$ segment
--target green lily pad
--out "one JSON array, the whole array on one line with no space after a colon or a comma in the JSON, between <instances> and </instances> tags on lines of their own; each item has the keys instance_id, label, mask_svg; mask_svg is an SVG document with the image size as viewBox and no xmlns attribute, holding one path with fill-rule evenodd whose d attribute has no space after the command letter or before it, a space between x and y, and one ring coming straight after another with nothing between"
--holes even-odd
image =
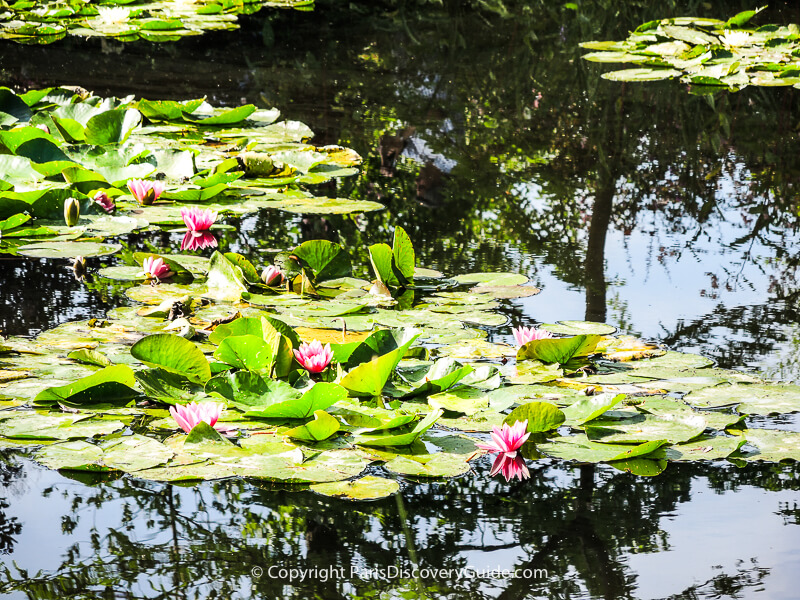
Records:
<instances>
[{"instance_id":1,"label":"green lily pad","mask_svg":"<svg viewBox=\"0 0 800 600\"><path fill-rule=\"evenodd\" d=\"M477 285L477 287L496 286L513 286L522 285L528 282L528 278L524 275L512 273L489 273L484 272L480 273L476 273L457 275L454 279L460 284L466 284Z\"/></svg>"},{"instance_id":2,"label":"green lily pad","mask_svg":"<svg viewBox=\"0 0 800 600\"><path fill-rule=\"evenodd\" d=\"M314 420L307 423L284 432L287 437L303 441L316 442L326 440L340 430L340 422L323 410L318 410L314 412Z\"/></svg>"},{"instance_id":3,"label":"green lily pad","mask_svg":"<svg viewBox=\"0 0 800 600\"><path fill-rule=\"evenodd\" d=\"M124 423L120 421L72 415L45 415L33 412L27 412L13 418L0 421L0 435L10 438L19 439L43 440L52 439L58 440L83 439L114 433L124 427Z\"/></svg>"},{"instance_id":4,"label":"green lily pad","mask_svg":"<svg viewBox=\"0 0 800 600\"><path fill-rule=\"evenodd\" d=\"M108 469L102 464L103 453L102 449L96 445L82 440L74 440L61 442L46 446L37 451L34 455L35 460L48 467L54 469L89 471L104 471Z\"/></svg>"},{"instance_id":5,"label":"green lily pad","mask_svg":"<svg viewBox=\"0 0 800 600\"><path fill-rule=\"evenodd\" d=\"M455 390L436 394L428 397L428 404L433 408L439 408L448 411L461 413L470 416L489 408L489 396L486 390L469 387L462 387Z\"/></svg>"},{"instance_id":6,"label":"green lily pad","mask_svg":"<svg viewBox=\"0 0 800 600\"><path fill-rule=\"evenodd\" d=\"M580 434L572 436L557 438L544 443L537 444L537 448L546 455L567 460L590 463L628 460L639 457L655 456L660 458L659 453L663 453L662 447L667 444L667 440L655 440L635 445L623 445L593 442L587 439L585 435Z\"/></svg>"},{"instance_id":7,"label":"green lily pad","mask_svg":"<svg viewBox=\"0 0 800 600\"><path fill-rule=\"evenodd\" d=\"M406 476L426 478L451 478L460 476L470 471L470 467L463 455L444 453L438 453L423 462L402 456L397 457L384 464L385 468L391 472Z\"/></svg>"},{"instance_id":8,"label":"green lily pad","mask_svg":"<svg viewBox=\"0 0 800 600\"><path fill-rule=\"evenodd\" d=\"M126 436L104 442L101 446L103 453L102 461L107 467L116 469L126 472L133 472L165 464L174 455L174 451L154 439L138 434Z\"/></svg>"},{"instance_id":9,"label":"green lily pad","mask_svg":"<svg viewBox=\"0 0 800 600\"><path fill-rule=\"evenodd\" d=\"M395 495L399 490L399 484L394 480L368 475L353 481L314 484L310 486L310 490L322 495L350 500L375 500Z\"/></svg>"},{"instance_id":10,"label":"green lily pad","mask_svg":"<svg viewBox=\"0 0 800 600\"><path fill-rule=\"evenodd\" d=\"M527 360L515 365L507 365L503 368L502 373L511 383L518 384L527 384L546 383L561 378L564 374L563 370L558 363L546 364L537 360Z\"/></svg>"},{"instance_id":11,"label":"green lily pad","mask_svg":"<svg viewBox=\"0 0 800 600\"><path fill-rule=\"evenodd\" d=\"M400 341L402 345L384 354L362 363L349 371L339 383L353 395L360 396L379 396L384 386L397 365L413 342L419 337L420 333L415 330L404 331Z\"/></svg>"},{"instance_id":12,"label":"green lily pad","mask_svg":"<svg viewBox=\"0 0 800 600\"><path fill-rule=\"evenodd\" d=\"M204 355L194 343L180 336L165 333L147 336L134 344L131 349L131 355L145 364L155 368L160 368L170 372L185 376L191 381L198 383L204 383L211 378L211 372L209 364Z\"/></svg>"},{"instance_id":13,"label":"green lily pad","mask_svg":"<svg viewBox=\"0 0 800 600\"><path fill-rule=\"evenodd\" d=\"M638 476L651 477L661 474L667 467L668 461L663 459L633 458L633 459L613 461L608 464L621 471L633 474Z\"/></svg>"},{"instance_id":14,"label":"green lily pad","mask_svg":"<svg viewBox=\"0 0 800 600\"><path fill-rule=\"evenodd\" d=\"M585 427L586 434L590 440L608 443L636 444L656 440L666 440L672 443L686 442L698 436L709 426L701 414L671 413L656 414L632 413L629 417L618 419L613 419L606 417L595 419Z\"/></svg>"},{"instance_id":15,"label":"green lily pad","mask_svg":"<svg viewBox=\"0 0 800 600\"><path fill-rule=\"evenodd\" d=\"M745 455L743 460L752 461L759 461L778 462L787 460L800 461L800 433L785 431L761 429L747 429L740 433L746 441L757 448L758 453Z\"/></svg>"},{"instance_id":16,"label":"green lily pad","mask_svg":"<svg viewBox=\"0 0 800 600\"><path fill-rule=\"evenodd\" d=\"M347 397L347 390L338 384L321 382L315 384L312 388L304 393L301 397L277 402L264 406L253 407L246 412L246 416L252 416L264 418L292 418L299 419L309 417L317 411L323 411L331 406Z\"/></svg>"},{"instance_id":17,"label":"green lily pad","mask_svg":"<svg viewBox=\"0 0 800 600\"><path fill-rule=\"evenodd\" d=\"M744 414L759 414L764 415L796 412L800 411L800 386L776 384L740 384L736 385L722 385L693 391L684 399L690 404L701 407L719 407L739 404L738 411Z\"/></svg>"},{"instance_id":18,"label":"green lily pad","mask_svg":"<svg viewBox=\"0 0 800 600\"><path fill-rule=\"evenodd\" d=\"M711 461L724 459L738 450L746 441L742 436L703 435L690 442L674 445L666 450L666 457L672 461Z\"/></svg>"},{"instance_id":19,"label":"green lily pad","mask_svg":"<svg viewBox=\"0 0 800 600\"><path fill-rule=\"evenodd\" d=\"M265 342L261 336L249 335L240 335L238 336L230 336L223 338L214 354L214 358L237 368L263 373L269 370L274 360L274 350Z\"/></svg>"},{"instance_id":20,"label":"green lily pad","mask_svg":"<svg viewBox=\"0 0 800 600\"><path fill-rule=\"evenodd\" d=\"M512 426L518 421L527 421L527 431L533 433L550 431L561 425L565 420L565 414L557 407L553 404L546 402L528 402L516 408L504 419L504 423Z\"/></svg>"},{"instance_id":21,"label":"green lily pad","mask_svg":"<svg viewBox=\"0 0 800 600\"><path fill-rule=\"evenodd\" d=\"M354 450L340 449L317 454L307 460L299 450L281 454L263 455L249 455L223 464L229 465L237 475L290 483L321 483L345 480L359 475L370 462Z\"/></svg>"},{"instance_id":22,"label":"green lily pad","mask_svg":"<svg viewBox=\"0 0 800 600\"><path fill-rule=\"evenodd\" d=\"M610 335L616 332L616 327L602 323L583 321L559 321L555 324L545 324L540 326L540 329L544 329L555 334L568 335L572 336L579 335L602 335L600 336Z\"/></svg>"},{"instance_id":23,"label":"green lily pad","mask_svg":"<svg viewBox=\"0 0 800 600\"><path fill-rule=\"evenodd\" d=\"M435 410L430 412L427 416L407 431L397 430L392 430L391 433L386 433L379 435L370 435L362 434L354 437L353 443L365 446L392 446L406 446L412 444L419 436L432 427L437 420L442 414L442 410Z\"/></svg>"},{"instance_id":24,"label":"green lily pad","mask_svg":"<svg viewBox=\"0 0 800 600\"><path fill-rule=\"evenodd\" d=\"M599 395L587 397L580 400L563 409L568 424L572 424L581 425L594 419L600 416L617 405L625 399L625 394L599 394Z\"/></svg>"},{"instance_id":25,"label":"green lily pad","mask_svg":"<svg viewBox=\"0 0 800 600\"><path fill-rule=\"evenodd\" d=\"M310 240L296 247L293 252L311 271L314 277L314 281L318 282L346 277L351 274L352 269L350 256L340 245L324 240Z\"/></svg>"},{"instance_id":26,"label":"green lily pad","mask_svg":"<svg viewBox=\"0 0 800 600\"><path fill-rule=\"evenodd\" d=\"M46 389L37 394L34 402L39 405L52 405L57 403L77 407L90 407L97 404L106 403L126 403L139 394L132 388L135 384L134 374L131 368L126 365L114 365L102 369L93 374L66 385Z\"/></svg>"},{"instance_id":27,"label":"green lily pad","mask_svg":"<svg viewBox=\"0 0 800 600\"><path fill-rule=\"evenodd\" d=\"M120 244L114 244L94 242L39 242L18 247L19 254L26 256L37 258L71 258L79 256L87 257L104 256L114 254L123 248Z\"/></svg>"},{"instance_id":28,"label":"green lily pad","mask_svg":"<svg viewBox=\"0 0 800 600\"><path fill-rule=\"evenodd\" d=\"M589 334L589 335L582 334L566 338L556 338L533 340L520 347L517 353L517 360L539 360L545 363L557 363L562 364L576 357L587 356L593 353L598 343L602 338L598 335Z\"/></svg>"}]
</instances>

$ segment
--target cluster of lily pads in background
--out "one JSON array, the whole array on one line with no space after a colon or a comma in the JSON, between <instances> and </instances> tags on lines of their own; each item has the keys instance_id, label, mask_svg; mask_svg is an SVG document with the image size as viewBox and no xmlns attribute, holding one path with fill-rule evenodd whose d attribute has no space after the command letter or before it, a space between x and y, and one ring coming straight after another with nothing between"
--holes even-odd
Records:
<instances>
[{"instance_id":1,"label":"cluster of lily pads in background","mask_svg":"<svg viewBox=\"0 0 800 600\"><path fill-rule=\"evenodd\" d=\"M471 472L470 462L489 449L520 441L512 462L495 461L495 472L524 478L528 472L524 460L555 459L605 463L641 475L657 475L672 461L720 460L742 461L800 459L800 433L753 427L753 416L800 412L800 387L765 383L750 375L716 368L702 356L668 351L616 332L612 326L583 322L546 323L537 330L516 330L517 346L488 341L486 329L505 327L508 319L497 312L501 302L538 293L523 276L510 273L476 273L447 278L437 272L417 267L411 239L398 227L392 245L376 244L369 249L375 280L354 279L350 254L338 244L316 239L273 257L272 264L255 265L240 254L214 252L210 259L194 256L161 256L174 274L156 284L131 287L127 295L140 305L109 310L106 319L66 323L31 340L10 337L0 345L0 448L34 447L33 458L50 467L70 471L118 473L160 481L194 481L238 476L309 487L318 493L364 499L387 496L399 490L398 475L410 480L455 477ZM197 411L196 402L225 406L219 418L184 417ZM105 276L134 277L133 267L108 267ZM487 433L503 426L493 445L484 443ZM325 355L312 365L310 354Z\"/></svg>"},{"instance_id":2,"label":"cluster of lily pads in background","mask_svg":"<svg viewBox=\"0 0 800 600\"><path fill-rule=\"evenodd\" d=\"M689 17L657 20L641 24L625 41L594 41L582 43L583 48L596 51L582 56L586 60L605 63L631 63L641 66L604 73L604 78L616 81L647 81L676 78L692 85L694 91L712 91L722 86L734 91L749 85L764 86L800 86L800 28L795 23L787 26L768 25L752 28L746 26L761 9L741 12L727 21L714 19Z\"/></svg>"},{"instance_id":3,"label":"cluster of lily pads in background","mask_svg":"<svg viewBox=\"0 0 800 600\"><path fill-rule=\"evenodd\" d=\"M0 3L0 39L9 39L23 43L48 44L70 35L86 37L106 37L128 42L141 39L154 42L175 41L185 36L201 34L205 31L236 29L237 15L254 13L266 7L294 8L300 10L312 10L315 0L102 0L98 1L72 0L17 0Z\"/></svg>"},{"instance_id":4,"label":"cluster of lily pads in background","mask_svg":"<svg viewBox=\"0 0 800 600\"><path fill-rule=\"evenodd\" d=\"M625 335L604 324L568 321L514 330L515 346L489 340L508 326L501 304L538 293L521 274L475 273L450 276L418 266L411 238L398 226L390 243L369 246L370 279L358 278L351 253L339 244L320 239L264 255L262 265L236 253L214 251L210 256L142 252L97 272L97 281L128 280L127 296L136 305L114 308L102 319L65 323L34 338L0 339L0 449L29 448L43 465L72 472L128 475L158 481L190 481L239 476L310 487L319 493L369 499L398 491L397 475L412 480L462 476L485 451L498 453L492 472L524 479L530 461L558 459L608 464L641 475L659 474L671 460L800 460L800 434L770 428L768 415L800 412L800 387L766 383L750 375L716 368L701 356L668 351ZM216 110L201 100L177 102L98 98L82 90L50 89L19 94L0 88L0 251L45 257L106 255L120 248L102 237L185 225L189 241L209 235L218 214L273 208L306 213L381 209L380 204L314 197L298 187L356 173L359 156L346 148L308 146L311 133L302 123L276 122L279 113L248 106ZM82 275L84 262L75 261L76 274Z\"/></svg>"},{"instance_id":5,"label":"cluster of lily pads in background","mask_svg":"<svg viewBox=\"0 0 800 600\"><path fill-rule=\"evenodd\" d=\"M280 111L247 105L224 109L212 107L202 99L180 102L101 98L80 89L52 88L18 94L6 87L0 89L0 252L33 256L96 256L120 250L119 245L98 243L104 238L154 226L184 226L181 208L200 204L214 212L243 214L267 207L306 214L345 213L382 209L378 203L314 196L299 187L357 173L361 158L356 152L337 146L316 147L304 142L314 135L302 122L278 121ZM143 179L158 187L159 197L137 198L135 192ZM75 222L65 223L65 204L72 198L78 203Z\"/></svg>"}]
</instances>

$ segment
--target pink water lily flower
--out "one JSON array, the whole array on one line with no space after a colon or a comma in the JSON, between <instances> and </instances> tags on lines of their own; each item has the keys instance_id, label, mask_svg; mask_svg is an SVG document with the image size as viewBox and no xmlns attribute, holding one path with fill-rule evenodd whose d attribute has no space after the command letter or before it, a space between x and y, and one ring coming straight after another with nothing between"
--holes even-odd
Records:
<instances>
[{"instance_id":1,"label":"pink water lily flower","mask_svg":"<svg viewBox=\"0 0 800 600\"><path fill-rule=\"evenodd\" d=\"M519 346L522 346L528 342L535 340L537 340L553 338L553 334L548 331L531 327L520 326L520 327L512 329L512 332L516 341Z\"/></svg>"},{"instance_id":2,"label":"pink water lily flower","mask_svg":"<svg viewBox=\"0 0 800 600\"><path fill-rule=\"evenodd\" d=\"M208 230L214 223L219 213L210 209L201 209L197 207L183 207L180 212L184 222L189 230L195 232Z\"/></svg>"},{"instance_id":3,"label":"pink water lily flower","mask_svg":"<svg viewBox=\"0 0 800 600\"><path fill-rule=\"evenodd\" d=\"M278 285L282 282L283 278L283 274L281 270L274 266L270 265L263 270L261 275L261 279L264 284L268 286L274 286Z\"/></svg>"},{"instance_id":4,"label":"pink water lily flower","mask_svg":"<svg viewBox=\"0 0 800 600\"><path fill-rule=\"evenodd\" d=\"M477 444L478 447L489 452L498 454L493 463L490 476L494 476L501 472L507 481L513 478L524 479L530 476L523 457L519 454L518 450L527 440L531 433L527 431L527 419L523 421L516 421L512 427L505 422L502 427L494 426L491 434L492 440L489 444Z\"/></svg>"},{"instance_id":5,"label":"pink water lily flower","mask_svg":"<svg viewBox=\"0 0 800 600\"><path fill-rule=\"evenodd\" d=\"M329 364L333 357L333 352L329 343L323 347L320 341L314 340L310 343L302 343L299 349L293 351L296 358L300 365L311 373L318 373L324 370Z\"/></svg>"},{"instance_id":6,"label":"pink water lily flower","mask_svg":"<svg viewBox=\"0 0 800 600\"><path fill-rule=\"evenodd\" d=\"M478 447L491 453L500 453L510 457L514 456L519 448L523 445L530 435L530 432L526 432L528 423L527 419L523 421L516 421L513 427L504 422L502 427L494 426L491 435L492 441L488 444L477 444Z\"/></svg>"},{"instance_id":7,"label":"pink water lily flower","mask_svg":"<svg viewBox=\"0 0 800 600\"><path fill-rule=\"evenodd\" d=\"M215 427L223 409L223 405L215 402L194 402L184 405L178 405L170 407L170 413L173 418L184 431L188 434L201 421L206 423L212 427Z\"/></svg>"},{"instance_id":8,"label":"pink water lily flower","mask_svg":"<svg viewBox=\"0 0 800 600\"><path fill-rule=\"evenodd\" d=\"M148 279L161 279L169 277L175 274L170 269L168 265L164 263L163 259L151 256L144 259L142 266L144 273Z\"/></svg>"},{"instance_id":9,"label":"pink water lily flower","mask_svg":"<svg viewBox=\"0 0 800 600\"><path fill-rule=\"evenodd\" d=\"M200 250L211 247L217 247L218 243L216 237L211 233L207 231L188 231L184 236L181 243L181 251L192 251L200 249Z\"/></svg>"},{"instance_id":10,"label":"pink water lily flower","mask_svg":"<svg viewBox=\"0 0 800 600\"><path fill-rule=\"evenodd\" d=\"M127 186L131 193L140 205L150 205L154 203L165 190L165 184L157 180L152 181L148 180L132 179L127 182Z\"/></svg>"},{"instance_id":11,"label":"pink water lily flower","mask_svg":"<svg viewBox=\"0 0 800 600\"><path fill-rule=\"evenodd\" d=\"M106 212L110 214L115 211L116 206L113 200L103 191L100 191L94 196L93 201L97 204Z\"/></svg>"},{"instance_id":12,"label":"pink water lily flower","mask_svg":"<svg viewBox=\"0 0 800 600\"><path fill-rule=\"evenodd\" d=\"M500 472L508 482L515 477L520 480L527 479L530 475L529 471L522 456L515 451L514 457L510 457L505 454L500 454L496 457L489 476L494 476Z\"/></svg>"}]
</instances>

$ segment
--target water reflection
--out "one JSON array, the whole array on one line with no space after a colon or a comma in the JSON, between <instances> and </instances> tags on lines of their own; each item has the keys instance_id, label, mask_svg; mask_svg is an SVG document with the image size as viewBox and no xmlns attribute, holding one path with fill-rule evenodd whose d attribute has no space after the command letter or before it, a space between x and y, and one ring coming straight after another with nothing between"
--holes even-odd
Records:
<instances>
[{"instance_id":1,"label":"water reflection","mask_svg":"<svg viewBox=\"0 0 800 600\"><path fill-rule=\"evenodd\" d=\"M187 231L181 242L181 251L189 251L202 250L208 248L216 248L218 244L216 237L211 233L207 231Z\"/></svg>"},{"instance_id":2,"label":"water reflection","mask_svg":"<svg viewBox=\"0 0 800 600\"><path fill-rule=\"evenodd\" d=\"M617 38L647 19L691 13L718 17L752 5L744 2L579 3L579 11L547 3L491 3L512 15L479 12L457 1L419 7L398 0L389 11L373 5L320 2L316 14L280 13L248 17L240 34L162 45L126 45L69 40L45 49L4 44L4 76L21 87L75 82L76 69L93 75L80 82L99 93L182 99L207 95L212 103L275 105L318 132L317 142L352 146L365 157L362 175L317 188L323 194L381 201L388 211L354 217L295 216L272 211L224 221L235 229L219 231L218 248L249 255L259 267L271 251L319 237L342 242L355 255L354 264L367 265L366 245L388 240L395 224L410 232L421 263L451 273L502 270L525 272L544 293L505 304L510 326L568 318L610 321L627 331L716 358L723 366L757 368L782 379L799 377L797 191L800 175L798 139L788 133L798 111L796 90L757 89L697 97L675 82L625 86L598 78L604 68L581 62L578 41ZM2 462L0 524L0 593L41 598L89 592L107 596L188 597L411 597L706 598L755 596L765 587L770 598L794 598L798 562L798 465L672 465L651 481L603 467L557 467L546 461L531 464L531 479L510 484L488 480L489 462L483 458L477 473L449 483L408 486L401 497L358 505L236 481L185 488L128 479L73 480L24 462L24 469ZM124 303L125 284L95 278L75 283L67 263L2 256L0 325L6 333L34 333L68 320L103 316L106 309ZM374 569L414 568L545 569L543 578L368 577ZM133 252L175 252L194 241L166 232L129 235L122 258L131 262ZM343 567L347 576L298 580L253 574L253 569ZM118 259L88 259L89 274ZM788 9L763 21L800 19ZM797 428L794 420L769 426Z\"/></svg>"},{"instance_id":3,"label":"water reflection","mask_svg":"<svg viewBox=\"0 0 800 600\"><path fill-rule=\"evenodd\" d=\"M92 590L110 595L200 597L358 597L381 597L520 598L691 598L736 597L736 590L750 593L766 585L772 598L787 598L800 552L796 531L798 467L792 466L671 465L659 478L643 479L605 467L562 468L543 460L532 464L530 480L505 484L488 478L489 460L483 459L475 474L447 483L409 486L401 495L374 503L352 503L235 480L184 487L138 481L123 477L95 485L83 475L72 480L26 463L25 467L35 485L12 487L3 522L25 522L12 533L7 564L0 572L0 592L42 599L58 591ZM731 521L745 510L749 521ZM41 552L43 535L47 535L48 553Z\"/></svg>"}]
</instances>

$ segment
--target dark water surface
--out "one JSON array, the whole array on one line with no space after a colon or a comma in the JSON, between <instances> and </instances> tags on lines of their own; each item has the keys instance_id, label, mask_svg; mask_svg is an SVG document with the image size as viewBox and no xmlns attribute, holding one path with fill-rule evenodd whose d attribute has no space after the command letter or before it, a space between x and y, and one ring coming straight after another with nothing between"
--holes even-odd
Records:
<instances>
[{"instance_id":1,"label":"dark water surface","mask_svg":"<svg viewBox=\"0 0 800 600\"><path fill-rule=\"evenodd\" d=\"M286 248L312 237L339 240L366 265L365 245L386 240L396 224L410 232L422 264L453 274L475 271L513 270L528 275L543 293L506 304L509 325L491 331L502 340L514 325L568 319L600 320L678 350L705 353L724 367L750 370L780 380L800 380L798 187L800 183L799 90L760 88L698 97L676 82L630 85L599 79L607 68L580 61L579 41L623 37L642 21L674 15L728 16L752 5L738 2L581 2L577 10L538 2L514 4L506 17L488 9L502 3L388 4L329 2L312 13L266 12L242 19L243 29L164 45L65 40L43 48L0 43L0 78L17 89L75 83L102 95L181 99L206 96L214 103L274 106L317 131L316 143L349 145L365 157L362 175L321 189L320 194L376 200L388 206L384 212L355 217L300 217L271 212L227 221L238 229L221 233L220 249L258 256L263 248ZM606 466L568 468L549 461L533 462L531 480L510 485L488 479L488 462L479 461L475 474L441 484L409 484L396 499L356 504L238 481L184 487L121 479L101 481L71 479L18 457L0 461L0 595L39 598L251 598L792 598L799 597L798 465L671 464L661 476L642 479ZM32 335L68 320L96 317L125 301L124 287L76 283L65 262L0 257L0 329L7 335ZM140 234L126 240L133 250L154 243L179 248L180 236ZM760 22L800 22L794 5L776 5ZM280 569L315 569L303 580ZM114 258L89 260L92 268L113 262Z\"/></svg>"}]
</instances>

